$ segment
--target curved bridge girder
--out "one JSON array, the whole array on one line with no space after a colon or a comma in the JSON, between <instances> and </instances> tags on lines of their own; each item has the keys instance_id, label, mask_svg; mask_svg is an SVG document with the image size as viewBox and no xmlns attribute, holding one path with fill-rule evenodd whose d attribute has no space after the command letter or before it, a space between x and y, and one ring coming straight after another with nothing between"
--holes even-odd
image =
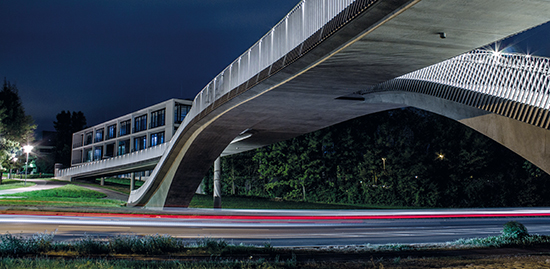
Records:
<instances>
[{"instance_id":1,"label":"curved bridge girder","mask_svg":"<svg viewBox=\"0 0 550 269\"><path fill-rule=\"evenodd\" d=\"M478 108L430 95L408 91L401 89L389 89L385 92L378 92L365 95L365 103L378 105L385 104L406 107L414 107L447 117L455 120L467 126L492 139L521 156L546 172L550 174L550 132L549 130L508 117L494 113ZM435 86L428 83L424 83L416 89L423 89L432 88ZM444 84L439 87L445 88Z\"/></svg>"},{"instance_id":2,"label":"curved bridge girder","mask_svg":"<svg viewBox=\"0 0 550 269\"><path fill-rule=\"evenodd\" d=\"M510 0L482 0L465 2L460 0L368 0L356 1L300 44L281 58L274 61L251 78L235 84L230 78L237 77L232 70L238 70L246 57L241 57L211 82L195 99L192 110L180 128L148 181L139 189L132 192L128 204L132 206L162 207L167 206L186 207L207 170L232 140L244 131L249 132L253 135L241 143L252 148L266 145L320 129L355 117L404 106L401 102L371 102L367 105L353 98L339 98L402 75L460 54L546 21L550 3L542 0L531 0L529 4ZM438 34L441 30L447 32L447 40L440 39ZM517 13L517 19L510 23L502 23L509 20L512 13ZM261 43L256 45L248 52L261 51ZM484 11L482 16L474 14L480 10ZM239 147L239 142L229 147ZM229 84L234 85L225 90Z\"/></svg>"}]
</instances>

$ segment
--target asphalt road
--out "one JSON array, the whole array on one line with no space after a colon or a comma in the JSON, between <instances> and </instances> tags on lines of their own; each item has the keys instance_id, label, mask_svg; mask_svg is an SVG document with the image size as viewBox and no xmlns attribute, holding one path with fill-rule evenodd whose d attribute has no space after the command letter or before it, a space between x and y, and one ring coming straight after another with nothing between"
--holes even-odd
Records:
<instances>
[{"instance_id":1,"label":"asphalt road","mask_svg":"<svg viewBox=\"0 0 550 269\"><path fill-rule=\"evenodd\" d=\"M500 234L503 224L513 219L524 224L531 234L541 234L550 235L550 217L487 217L483 214L478 215L483 217L455 217L460 214L470 216L474 213L479 214L480 210L471 211L463 210L459 212L440 210L436 212L429 211L427 216L410 218L406 216L416 216L418 211L386 211L363 211L328 211L262 211L253 217L249 212L235 211L226 211L220 212L212 211L196 216L169 217L152 215L133 217L115 215L95 216L47 216L25 215L0 215L0 233L29 235L39 232L55 232L55 240L69 240L86 235L106 237L122 234L165 234L194 241L200 238L222 238L229 242L236 244L242 243L260 245L268 243L274 246L314 246L380 244L393 243L439 243L463 238L482 237ZM452 213L453 218L444 217ZM378 220L376 216L385 216ZM497 212L510 212L505 210Z\"/></svg>"}]
</instances>

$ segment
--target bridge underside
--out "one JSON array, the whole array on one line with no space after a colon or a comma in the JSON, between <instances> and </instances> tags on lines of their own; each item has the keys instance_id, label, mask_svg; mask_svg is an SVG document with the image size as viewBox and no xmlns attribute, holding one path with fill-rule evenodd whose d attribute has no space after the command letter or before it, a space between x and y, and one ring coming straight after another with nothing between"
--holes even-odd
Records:
<instances>
[{"instance_id":1,"label":"bridge underside","mask_svg":"<svg viewBox=\"0 0 550 269\"><path fill-rule=\"evenodd\" d=\"M473 1L451 0L423 0L419 1L381 1L341 29L338 34L329 38L292 64L259 84L219 106L194 124L186 127L176 141L170 153L162 159L155 172L157 177L148 188L131 194L129 204L137 206L158 207L168 206L186 207L205 174L222 151L236 153L287 139L357 117L381 111L410 105L407 98L400 101L381 99L383 94L359 96L355 99L353 93L412 71L431 65L547 21L550 10L550 4L545 0L524 2L512 0L485 0ZM480 110L465 109L460 121L475 127L475 120L468 121L488 114ZM251 135L248 139L229 145L231 141L244 131ZM447 38L443 39L438 35L445 32ZM445 109L444 105L433 110Z\"/></svg>"}]
</instances>

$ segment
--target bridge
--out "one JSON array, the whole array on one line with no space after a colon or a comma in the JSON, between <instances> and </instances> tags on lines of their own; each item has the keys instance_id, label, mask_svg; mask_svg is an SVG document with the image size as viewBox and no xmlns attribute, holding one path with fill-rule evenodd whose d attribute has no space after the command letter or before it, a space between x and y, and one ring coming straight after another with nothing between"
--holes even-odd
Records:
<instances>
[{"instance_id":1,"label":"bridge","mask_svg":"<svg viewBox=\"0 0 550 269\"><path fill-rule=\"evenodd\" d=\"M456 102L451 91L473 92L470 88L437 82L434 77L424 80L406 74L446 60L547 21L550 3L544 0L517 1L511 0L441 0L303 0L268 33L211 81L195 98L192 109L160 157L150 177L140 189L131 192L128 204L132 206L161 207L186 207L205 174L220 154L233 154L281 141L357 117L385 110L408 106L417 106L458 120L490 136L507 145L502 131L484 130L486 123L496 121L496 126L504 126L502 130L524 124L533 125L533 133L517 134L516 138L546 132L544 128L500 113L509 109L491 110L491 104L505 103L506 98L480 103ZM428 91L411 87L411 82L418 82L417 86L427 86ZM492 94L488 91L475 96L474 101L478 98ZM545 114L543 107L538 107L537 115ZM466 93L467 99L474 94Z\"/></svg>"}]
</instances>

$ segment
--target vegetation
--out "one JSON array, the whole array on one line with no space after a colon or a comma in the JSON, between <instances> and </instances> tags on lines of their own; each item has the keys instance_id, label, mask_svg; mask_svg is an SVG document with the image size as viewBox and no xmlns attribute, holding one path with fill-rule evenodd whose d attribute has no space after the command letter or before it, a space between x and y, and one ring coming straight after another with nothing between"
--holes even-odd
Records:
<instances>
[{"instance_id":1,"label":"vegetation","mask_svg":"<svg viewBox=\"0 0 550 269\"><path fill-rule=\"evenodd\" d=\"M119 201L115 200L103 199L106 195L100 192L90 190L84 187L69 184L62 187L52 189L19 193L12 195L3 195L4 199L0 199L0 205L45 205L49 206L94 207L118 207L123 204Z\"/></svg>"},{"instance_id":2,"label":"vegetation","mask_svg":"<svg viewBox=\"0 0 550 269\"><path fill-rule=\"evenodd\" d=\"M222 178L224 195L243 195L299 201L354 204L429 207L495 207L540 206L550 205L550 177L530 163L493 141L461 124L437 115L411 108L376 113L256 150L222 158ZM211 194L211 175L206 178L205 190Z\"/></svg>"},{"instance_id":3,"label":"vegetation","mask_svg":"<svg viewBox=\"0 0 550 269\"><path fill-rule=\"evenodd\" d=\"M391 209L402 208L404 207L390 206L368 205L340 204L335 204L315 202L287 201L280 199L272 199L257 197L249 197L229 196L225 197L222 197L222 207L228 209L320 209ZM205 195L195 194L189 206L193 208L213 208L213 199L211 195Z\"/></svg>"},{"instance_id":4,"label":"vegetation","mask_svg":"<svg viewBox=\"0 0 550 269\"><path fill-rule=\"evenodd\" d=\"M5 79L0 94L0 172L6 171L9 173L15 169L22 168L24 160L20 159L15 158L21 154L22 149L21 145L33 140L33 132L36 127L31 116L26 115L16 86Z\"/></svg>"},{"instance_id":5,"label":"vegetation","mask_svg":"<svg viewBox=\"0 0 550 269\"><path fill-rule=\"evenodd\" d=\"M13 189L17 188L28 187L36 185L36 184L32 182L27 182L25 185L25 182L20 180L8 179L4 179L3 178L2 183L0 186L0 190L4 190Z\"/></svg>"},{"instance_id":6,"label":"vegetation","mask_svg":"<svg viewBox=\"0 0 550 269\"><path fill-rule=\"evenodd\" d=\"M9 234L0 235L0 264L5 268L152 268L160 267L167 268L403 268L447 267L456 266L461 268L473 265L487 265L491 268L502 268L501 264L512 264L519 267L519 262L536 267L546 264L547 255L541 259L527 259L515 256L514 261L503 257L503 251L498 252L499 258L464 258L458 250L477 248L491 248L503 246L522 247L535 245L547 247L550 243L550 236L535 236L527 234L520 240L510 237L507 230L524 231L522 224L515 222L506 223L500 237L502 244L488 244L484 241L496 241L489 238L480 238L469 240L459 240L445 244L423 245L397 245L357 246L353 248L335 249L297 249L275 248L268 244L261 246L235 245L222 240L202 238L193 242L158 234L145 236L121 235L104 239L88 235L73 241L61 242L53 240L55 233L39 233L27 238ZM443 251L452 250L459 258L447 257L439 257ZM336 257L336 261L326 261L327 256ZM535 257L542 257L539 252ZM49 260L48 257L58 257Z\"/></svg>"},{"instance_id":7,"label":"vegetation","mask_svg":"<svg viewBox=\"0 0 550 269\"><path fill-rule=\"evenodd\" d=\"M70 167L71 163L72 135L73 133L81 130L85 128L86 124L86 118L82 111L74 112L66 111L62 111L56 115L56 121L54 121L54 127L56 131L56 138L55 161L57 163L62 163L64 167Z\"/></svg>"},{"instance_id":8,"label":"vegetation","mask_svg":"<svg viewBox=\"0 0 550 269\"><path fill-rule=\"evenodd\" d=\"M2 90L0 92L0 131L1 137L21 144L26 143L33 140L33 132L36 127L33 123L32 116L26 115L19 96L17 86L4 79Z\"/></svg>"}]
</instances>

